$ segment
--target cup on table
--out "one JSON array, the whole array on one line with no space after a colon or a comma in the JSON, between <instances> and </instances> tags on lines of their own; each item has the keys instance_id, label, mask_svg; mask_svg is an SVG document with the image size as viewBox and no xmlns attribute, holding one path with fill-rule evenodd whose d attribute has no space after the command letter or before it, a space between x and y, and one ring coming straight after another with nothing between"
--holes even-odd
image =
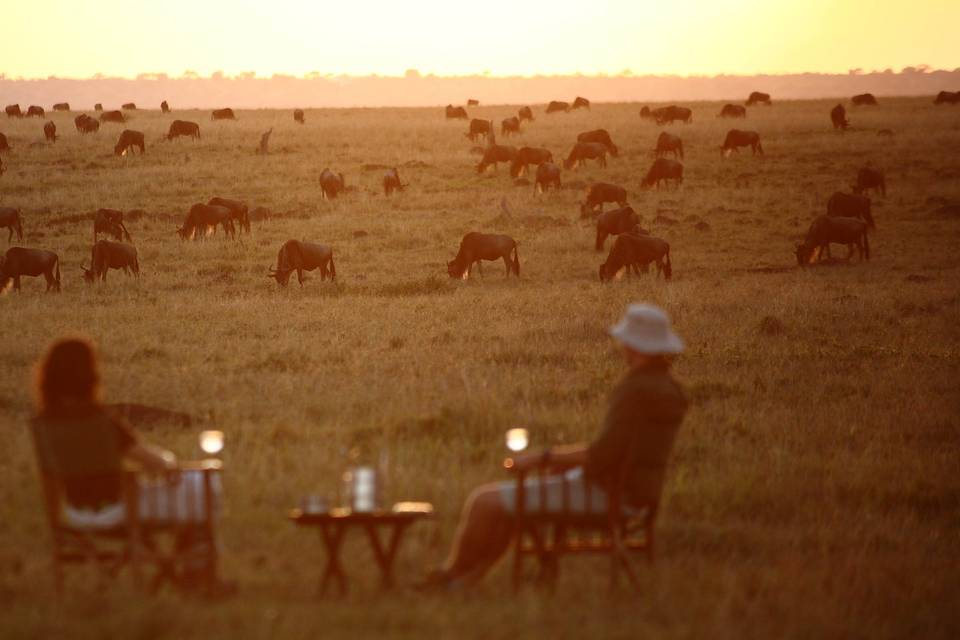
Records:
<instances>
[{"instance_id":1,"label":"cup on table","mask_svg":"<svg viewBox=\"0 0 960 640\"><path fill-rule=\"evenodd\" d=\"M322 496L312 494L303 497L301 500L301 510L307 514L317 514L326 513L329 509L328 501Z\"/></svg>"}]
</instances>

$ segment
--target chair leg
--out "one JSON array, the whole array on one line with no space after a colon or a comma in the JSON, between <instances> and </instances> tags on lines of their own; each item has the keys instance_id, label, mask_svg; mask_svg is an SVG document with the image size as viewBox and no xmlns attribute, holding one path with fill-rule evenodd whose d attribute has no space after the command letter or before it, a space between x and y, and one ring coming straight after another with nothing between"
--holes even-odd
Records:
<instances>
[{"instance_id":1,"label":"chair leg","mask_svg":"<svg viewBox=\"0 0 960 640\"><path fill-rule=\"evenodd\" d=\"M556 588L559 574L559 559L558 554L552 551L547 551L538 556L539 564L539 568L536 581L538 585L544 586L553 592Z\"/></svg>"},{"instance_id":2,"label":"chair leg","mask_svg":"<svg viewBox=\"0 0 960 640\"><path fill-rule=\"evenodd\" d=\"M622 566L630 584L636 591L640 591L640 584L639 579L630 560L626 551L617 552L616 558Z\"/></svg>"},{"instance_id":3,"label":"chair leg","mask_svg":"<svg viewBox=\"0 0 960 640\"><path fill-rule=\"evenodd\" d=\"M639 579L629 558L629 552L624 542L622 532L618 529L614 529L612 539L611 560L613 564L611 568L611 588L615 588L620 568L622 568L628 579L628 581L634 589L639 591L640 587Z\"/></svg>"},{"instance_id":4,"label":"chair leg","mask_svg":"<svg viewBox=\"0 0 960 640\"><path fill-rule=\"evenodd\" d=\"M523 534L522 530L518 528L515 534L515 543L514 554L511 573L511 581L514 592L519 592L522 581L523 555Z\"/></svg>"},{"instance_id":5,"label":"chair leg","mask_svg":"<svg viewBox=\"0 0 960 640\"><path fill-rule=\"evenodd\" d=\"M129 562L134 589L141 592L143 588L143 579L140 562L141 558L140 543L134 540L129 549L129 553L128 562Z\"/></svg>"},{"instance_id":6,"label":"chair leg","mask_svg":"<svg viewBox=\"0 0 960 640\"><path fill-rule=\"evenodd\" d=\"M611 592L616 590L618 588L620 563L616 553L615 552L610 555L609 584L609 588Z\"/></svg>"},{"instance_id":7,"label":"chair leg","mask_svg":"<svg viewBox=\"0 0 960 640\"><path fill-rule=\"evenodd\" d=\"M64 591L64 568L59 556L59 552L55 552L53 562L53 573L55 593L58 598L62 598Z\"/></svg>"}]
</instances>

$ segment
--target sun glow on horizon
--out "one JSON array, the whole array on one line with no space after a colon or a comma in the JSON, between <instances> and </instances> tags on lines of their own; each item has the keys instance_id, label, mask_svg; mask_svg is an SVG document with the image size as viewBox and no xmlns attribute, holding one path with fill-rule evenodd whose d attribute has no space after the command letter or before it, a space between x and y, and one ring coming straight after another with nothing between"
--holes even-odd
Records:
<instances>
[{"instance_id":1,"label":"sun glow on horizon","mask_svg":"<svg viewBox=\"0 0 960 640\"><path fill-rule=\"evenodd\" d=\"M269 3L234 0L136 2L117 12L103 10L76 12L76 2L50 0L40 12L25 2L5 8L5 36L0 42L1 73L9 77L135 77L144 73L164 73L174 78L188 70L207 77L219 71L231 77L253 71L257 76L326 74L402 76L408 68L443 76L481 75L514 76L632 73L636 74L693 75L818 72L844 72L855 67L870 70L921 64L950 69L960 66L960 51L952 44L954 25L960 21L960 3L938 0L909 5L882 0L865 9L859 2L730 0L722 4L697 0L682 4L598 1L586 6L575 3L517 3L512 0L491 0L481 5L445 2L384 3L362 0L335 6L279 0Z\"/></svg>"}]
</instances>

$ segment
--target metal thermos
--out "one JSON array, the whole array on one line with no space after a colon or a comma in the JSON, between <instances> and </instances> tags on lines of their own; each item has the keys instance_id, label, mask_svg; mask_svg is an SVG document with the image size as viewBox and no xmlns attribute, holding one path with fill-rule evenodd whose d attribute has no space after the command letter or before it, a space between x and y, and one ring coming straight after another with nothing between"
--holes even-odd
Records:
<instances>
[{"instance_id":1,"label":"metal thermos","mask_svg":"<svg viewBox=\"0 0 960 640\"><path fill-rule=\"evenodd\" d=\"M376 470L370 465L350 468L343 476L344 502L355 512L373 512L377 506L377 491Z\"/></svg>"}]
</instances>

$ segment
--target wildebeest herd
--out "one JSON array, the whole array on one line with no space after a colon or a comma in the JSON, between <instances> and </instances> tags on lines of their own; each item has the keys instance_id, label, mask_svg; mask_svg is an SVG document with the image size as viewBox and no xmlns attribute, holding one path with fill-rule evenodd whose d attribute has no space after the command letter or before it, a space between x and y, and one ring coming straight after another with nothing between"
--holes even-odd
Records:
<instances>
[{"instance_id":1,"label":"wildebeest herd","mask_svg":"<svg viewBox=\"0 0 960 640\"><path fill-rule=\"evenodd\" d=\"M575 170L590 161L603 168L621 152L607 129L599 128L579 133L559 166L550 150L538 147L499 145L494 120L470 118L465 108L446 105L445 118L469 120L465 136L472 142L484 141L476 169L479 174L507 163L510 177L518 179L535 166L534 194L562 188L562 170ZM673 276L669 244L640 228L640 218L628 201L628 190L624 186L597 181L588 187L580 206L580 218L596 220L595 250L603 251L607 237L616 237L606 259L599 267L600 281L609 281L621 273L646 273L652 263L666 280ZM830 257L830 244L846 244L848 261L856 250L861 261L870 259L869 231L875 228L869 191L886 197L886 175L880 170L867 166L858 171L850 193L836 192L828 200L826 213L814 219L803 241L794 248L798 264L803 265ZM139 256L119 210L101 208L95 212L89 266L81 266L86 282L105 281L110 268L140 276ZM203 240L221 230L226 239L250 232L249 204L239 200L216 197L191 205L176 233L183 240ZM507 277L520 275L518 241L506 235L471 232L463 236L456 257L446 265L451 278L467 278L484 261L504 260ZM284 287L294 271L303 285L303 271L320 270L322 280L336 278L332 247L289 239L282 247L268 276ZM0 291L11 281L18 291L22 276L45 276L48 292L61 290L59 257L51 251L15 246L0 259ZM640 189L681 187L684 177L684 143L679 135L663 132L657 138L652 166L639 183ZM730 128L720 146L722 158L748 146L754 155L765 155L759 132ZM125 111L137 110L132 102L121 110L105 111L98 105L99 118L80 113L74 120L76 131L83 135L97 133L103 123L126 123ZM662 126L676 122L691 123L694 115L689 108L673 105L652 109L643 106L639 117ZM326 167L319 175L320 198L333 200L348 191L345 175ZM18 208L1 207L0 228L8 228L8 243L23 241L24 217ZM535 123L533 108L526 106L500 121L499 134L505 138L520 133L522 123ZM147 151L143 132L124 128L113 150L116 155ZM200 124L178 119L171 122L164 140L171 141L181 137L200 140ZM383 173L382 186L385 196L402 193L407 186L394 166ZM591 108L590 101L578 96L572 103L553 101L544 108L547 115ZM45 117L45 110L33 104L25 111L15 104L5 107L8 118ZM834 129L845 130L850 126L843 104L837 104L829 113ZM727 103L716 117L746 119L746 107ZM768 94L752 92L745 105L773 105ZM877 106L877 99L870 93L852 97L853 106ZM59 136L54 121L43 124L44 139L53 144ZM940 92L934 104L960 103L960 93ZM232 108L212 110L211 120L236 120ZM303 109L294 110L294 122L305 124ZM69 103L56 103L54 112L70 112ZM10 149L7 138L0 132L0 152ZM617 209L603 211L606 203L614 203ZM172 113L165 100L160 111ZM0 157L0 177L6 169ZM113 240L98 238L103 233Z\"/></svg>"}]
</instances>

